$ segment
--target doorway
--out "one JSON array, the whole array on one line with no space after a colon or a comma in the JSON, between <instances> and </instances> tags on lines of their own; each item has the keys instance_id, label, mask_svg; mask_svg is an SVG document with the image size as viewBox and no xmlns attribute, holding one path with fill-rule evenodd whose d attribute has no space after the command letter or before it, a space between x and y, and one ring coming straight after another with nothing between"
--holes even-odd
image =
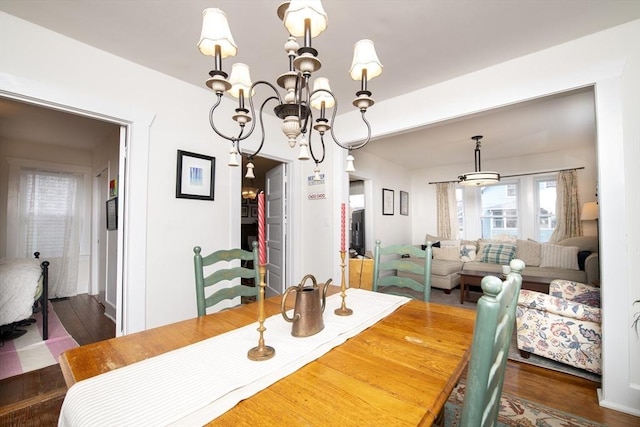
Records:
<instances>
[{"instance_id":1,"label":"doorway","mask_svg":"<svg viewBox=\"0 0 640 427\"><path fill-rule=\"evenodd\" d=\"M287 256L288 249L287 238L287 188L286 184L287 164L282 162L264 157L256 157L253 161L255 178L251 179L244 177L246 170L245 159L243 158L242 180L241 223L241 247L246 250L251 250L253 241L257 241L258 234L257 209L257 194L262 191L265 193L265 230L267 241L267 272L265 293L267 297L282 294L285 289L288 275Z\"/></svg>"}]
</instances>

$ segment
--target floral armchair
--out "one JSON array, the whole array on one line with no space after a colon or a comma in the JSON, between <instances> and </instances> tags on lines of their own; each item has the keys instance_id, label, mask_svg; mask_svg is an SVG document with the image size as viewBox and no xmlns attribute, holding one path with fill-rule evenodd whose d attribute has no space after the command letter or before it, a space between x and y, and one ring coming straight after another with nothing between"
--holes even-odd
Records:
<instances>
[{"instance_id":1,"label":"floral armchair","mask_svg":"<svg viewBox=\"0 0 640 427\"><path fill-rule=\"evenodd\" d=\"M527 358L532 353L601 375L601 323L600 292L599 288L568 280L553 280L550 285L549 295L527 290L521 290L516 313L517 345L523 358Z\"/></svg>"}]
</instances>

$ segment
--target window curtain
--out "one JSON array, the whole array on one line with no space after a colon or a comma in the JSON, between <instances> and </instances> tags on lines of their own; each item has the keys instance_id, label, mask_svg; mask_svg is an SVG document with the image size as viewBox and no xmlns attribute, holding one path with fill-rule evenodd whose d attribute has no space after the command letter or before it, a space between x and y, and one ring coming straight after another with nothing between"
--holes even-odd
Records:
<instances>
[{"instance_id":1,"label":"window curtain","mask_svg":"<svg viewBox=\"0 0 640 427\"><path fill-rule=\"evenodd\" d=\"M19 230L20 253L25 257L32 257L35 251L41 252L41 259L49 261L49 298L59 298L77 295L77 288L81 224L82 222L81 208L83 197L83 180L81 175L67 172L54 172L29 169L22 169L20 173Z\"/></svg>"},{"instance_id":2,"label":"window curtain","mask_svg":"<svg viewBox=\"0 0 640 427\"><path fill-rule=\"evenodd\" d=\"M457 213L457 203L455 193L455 183L437 183L436 188L437 227L437 235L444 239L456 240L459 239L459 231Z\"/></svg>"},{"instance_id":3,"label":"window curtain","mask_svg":"<svg viewBox=\"0 0 640 427\"><path fill-rule=\"evenodd\" d=\"M555 228L549 240L551 242L558 242L564 239L582 235L582 225L580 220L578 190L577 170L561 171L558 176L557 180L556 207L557 214L556 215L557 220Z\"/></svg>"}]
</instances>

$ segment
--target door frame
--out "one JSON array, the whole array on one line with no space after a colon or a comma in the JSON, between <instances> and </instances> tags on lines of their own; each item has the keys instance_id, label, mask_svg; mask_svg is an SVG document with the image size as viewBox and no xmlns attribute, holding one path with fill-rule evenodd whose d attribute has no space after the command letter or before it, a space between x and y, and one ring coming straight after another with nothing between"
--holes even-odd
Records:
<instances>
[{"instance_id":1,"label":"door frame","mask_svg":"<svg viewBox=\"0 0 640 427\"><path fill-rule=\"evenodd\" d=\"M119 193L123 199L118 210L124 226L118 229L118 247L122 249L119 253L117 278L118 300L116 323L116 336L146 330L146 234L148 171L148 153L151 127L156 115L150 112L132 109L124 104L107 103L77 91L62 91L55 87L26 79L22 77L0 72L0 96L23 102L113 123L125 128L127 137L120 145L120 167L126 179L119 181Z\"/></svg>"}]
</instances>

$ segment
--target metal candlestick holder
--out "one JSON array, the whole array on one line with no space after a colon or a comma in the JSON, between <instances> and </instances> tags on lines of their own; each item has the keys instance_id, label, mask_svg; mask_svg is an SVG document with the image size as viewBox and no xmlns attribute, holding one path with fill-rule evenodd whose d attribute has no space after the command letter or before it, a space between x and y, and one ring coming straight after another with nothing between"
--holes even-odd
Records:
<instances>
[{"instance_id":1,"label":"metal candlestick holder","mask_svg":"<svg viewBox=\"0 0 640 427\"><path fill-rule=\"evenodd\" d=\"M257 361L261 361L271 359L275 354L275 348L265 345L263 334L266 329L264 326L265 317L264 310L264 305L265 289L266 285L265 281L266 265L260 264L258 267L260 281L259 286L259 318L258 316L259 326L257 330L259 333L259 337L258 346L249 350L247 356L250 360Z\"/></svg>"},{"instance_id":2,"label":"metal candlestick holder","mask_svg":"<svg viewBox=\"0 0 640 427\"><path fill-rule=\"evenodd\" d=\"M345 299L346 297L346 292L345 269L346 266L345 261L345 257L346 251L342 250L340 251L341 261L341 296L342 300L341 307L334 310L334 314L341 316L347 316L353 314L353 310L346 307Z\"/></svg>"}]
</instances>

